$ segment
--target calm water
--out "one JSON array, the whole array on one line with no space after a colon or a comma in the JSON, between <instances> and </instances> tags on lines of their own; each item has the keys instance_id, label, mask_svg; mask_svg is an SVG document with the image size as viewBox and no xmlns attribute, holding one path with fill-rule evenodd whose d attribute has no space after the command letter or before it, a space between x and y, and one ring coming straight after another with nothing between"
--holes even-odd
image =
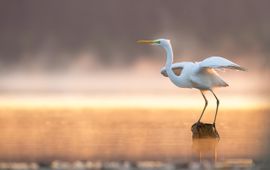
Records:
<instances>
[{"instance_id":1,"label":"calm water","mask_svg":"<svg viewBox=\"0 0 270 170\"><path fill-rule=\"evenodd\" d=\"M268 111L221 111L218 116L217 127L221 137L220 141L193 141L190 127L197 119L200 113L196 111L158 110L129 109L123 110L113 110L83 109L79 110L47 109L2 109L0 111L0 161L29 161L76 160L154 160L171 161L195 159L203 158L217 160L232 158L254 159L259 157L263 154L268 142L267 136L269 124L268 117ZM213 114L208 112L202 121L209 122L213 119Z\"/></svg>"}]
</instances>

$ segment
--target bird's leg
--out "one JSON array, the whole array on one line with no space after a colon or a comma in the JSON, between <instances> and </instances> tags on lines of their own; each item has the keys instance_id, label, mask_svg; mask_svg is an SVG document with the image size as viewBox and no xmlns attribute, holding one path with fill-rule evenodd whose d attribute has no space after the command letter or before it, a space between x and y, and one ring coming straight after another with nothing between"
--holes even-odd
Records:
<instances>
[{"instance_id":1,"label":"bird's leg","mask_svg":"<svg viewBox=\"0 0 270 170\"><path fill-rule=\"evenodd\" d=\"M205 104L202 112L197 124L199 124L201 119L208 104L208 101L205 96L202 90L201 89L201 93L205 101Z\"/></svg>"},{"instance_id":2,"label":"bird's leg","mask_svg":"<svg viewBox=\"0 0 270 170\"><path fill-rule=\"evenodd\" d=\"M215 128L215 124L218 111L219 105L219 100L215 94L212 90L210 90L216 99L217 105L216 107L216 111L214 119L213 125Z\"/></svg>"}]
</instances>

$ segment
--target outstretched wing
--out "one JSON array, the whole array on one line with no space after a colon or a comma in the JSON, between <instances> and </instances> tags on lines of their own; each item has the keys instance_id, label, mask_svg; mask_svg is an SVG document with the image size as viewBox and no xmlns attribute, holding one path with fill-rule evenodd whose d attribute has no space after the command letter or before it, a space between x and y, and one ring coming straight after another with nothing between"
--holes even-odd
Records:
<instances>
[{"instance_id":1,"label":"outstretched wing","mask_svg":"<svg viewBox=\"0 0 270 170\"><path fill-rule=\"evenodd\" d=\"M172 67L171 67L173 71L176 75L180 75L183 69L186 62L178 62L180 63L176 63L172 64ZM160 71L163 76L168 77L168 75L166 71L166 68L165 67L161 68L161 71Z\"/></svg>"},{"instance_id":2,"label":"outstretched wing","mask_svg":"<svg viewBox=\"0 0 270 170\"><path fill-rule=\"evenodd\" d=\"M197 71L202 71L206 69L224 69L222 68L231 69L245 71L246 71L246 69L233 62L226 59L222 57L216 56L211 56L213 57L209 57L200 62L196 63L199 65L199 70ZM184 67L188 62L178 62L180 63L176 63L172 64L172 69L176 75L180 75ZM161 74L166 77L168 77L165 67L164 66L161 70Z\"/></svg>"},{"instance_id":3,"label":"outstretched wing","mask_svg":"<svg viewBox=\"0 0 270 170\"><path fill-rule=\"evenodd\" d=\"M199 63L200 70L201 69L209 68L220 69L224 68L229 69L233 69L238 70L245 71L246 69L238 65L237 64L222 57L217 56L213 56L208 58L207 58L204 60L200 62Z\"/></svg>"}]
</instances>

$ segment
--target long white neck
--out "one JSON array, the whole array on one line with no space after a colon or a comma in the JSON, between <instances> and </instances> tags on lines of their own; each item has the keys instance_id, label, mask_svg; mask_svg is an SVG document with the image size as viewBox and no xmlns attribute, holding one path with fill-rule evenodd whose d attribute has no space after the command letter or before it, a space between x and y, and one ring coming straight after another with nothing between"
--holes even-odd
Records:
<instances>
[{"instance_id":1,"label":"long white neck","mask_svg":"<svg viewBox=\"0 0 270 170\"><path fill-rule=\"evenodd\" d=\"M172 69L173 59L173 51L170 43L169 43L162 45L163 49L164 47L166 51L166 63L165 67L167 74L170 79L176 86L184 88L191 88L190 83L187 82L184 75L183 74L182 72L179 76L176 75Z\"/></svg>"},{"instance_id":2,"label":"long white neck","mask_svg":"<svg viewBox=\"0 0 270 170\"><path fill-rule=\"evenodd\" d=\"M165 48L166 52L166 66L165 64L166 71L168 75L168 76L170 79L174 84L178 84L178 80L177 79L179 78L173 71L171 67L172 67L173 59L173 51L170 43L167 44L162 47Z\"/></svg>"}]
</instances>

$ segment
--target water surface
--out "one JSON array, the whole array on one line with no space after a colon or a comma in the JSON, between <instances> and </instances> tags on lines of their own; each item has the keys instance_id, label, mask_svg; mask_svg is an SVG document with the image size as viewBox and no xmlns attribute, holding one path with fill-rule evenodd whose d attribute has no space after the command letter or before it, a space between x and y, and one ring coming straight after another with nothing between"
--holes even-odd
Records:
<instances>
[{"instance_id":1,"label":"water surface","mask_svg":"<svg viewBox=\"0 0 270 170\"><path fill-rule=\"evenodd\" d=\"M26 109L6 109L2 108L0 111L0 161L41 161L64 160L68 161L81 160L99 160L104 161L117 160L150 160L173 161L197 159L203 158L216 160L220 160L234 158L255 159L261 156L266 148L268 142L266 136L268 126L269 122L267 118L268 111L220 111L217 122L217 128L221 137L219 141L192 141L191 125L198 119L199 111L168 110L162 109L158 110L144 109L55 109L38 108ZM203 121L210 122L213 118L213 114L209 111L205 116Z\"/></svg>"}]
</instances>

